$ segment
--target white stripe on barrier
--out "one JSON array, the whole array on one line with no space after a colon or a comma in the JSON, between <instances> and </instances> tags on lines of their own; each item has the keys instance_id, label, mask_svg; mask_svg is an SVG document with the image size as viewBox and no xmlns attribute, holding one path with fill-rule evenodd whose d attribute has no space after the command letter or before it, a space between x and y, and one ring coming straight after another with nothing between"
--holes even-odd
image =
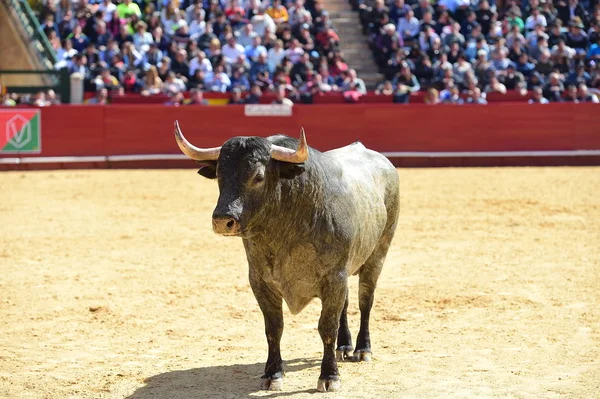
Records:
<instances>
[{"instance_id":1,"label":"white stripe on barrier","mask_svg":"<svg viewBox=\"0 0 600 399\"><path fill-rule=\"evenodd\" d=\"M475 152L382 152L383 155L389 158L477 158L500 157L568 157L591 156L600 156L600 150L568 150L564 151L523 151ZM86 156L42 157L20 157L0 158L0 164L28 164L51 163L70 163L93 162L122 162L172 160L187 160L188 158L182 154L139 154L137 155Z\"/></svg>"}]
</instances>

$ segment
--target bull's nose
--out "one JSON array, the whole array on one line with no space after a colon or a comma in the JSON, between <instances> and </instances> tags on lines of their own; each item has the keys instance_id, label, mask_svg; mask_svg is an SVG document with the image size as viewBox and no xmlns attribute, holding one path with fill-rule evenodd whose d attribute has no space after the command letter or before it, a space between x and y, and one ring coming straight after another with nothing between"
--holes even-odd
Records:
<instances>
[{"instance_id":1,"label":"bull's nose","mask_svg":"<svg viewBox=\"0 0 600 399\"><path fill-rule=\"evenodd\" d=\"M238 235L240 232L240 226L239 222L232 217L226 216L213 216L212 222L213 224L213 231L218 234L229 235Z\"/></svg>"}]
</instances>

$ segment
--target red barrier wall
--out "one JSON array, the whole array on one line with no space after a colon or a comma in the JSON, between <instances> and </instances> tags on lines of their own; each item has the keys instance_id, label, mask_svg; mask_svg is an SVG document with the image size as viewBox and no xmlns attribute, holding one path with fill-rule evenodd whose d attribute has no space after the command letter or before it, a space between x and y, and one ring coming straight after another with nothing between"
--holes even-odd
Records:
<instances>
[{"instance_id":1,"label":"red barrier wall","mask_svg":"<svg viewBox=\"0 0 600 399\"><path fill-rule=\"evenodd\" d=\"M168 107L160 105L60 106L42 108L42 153L35 156L82 156L144 154L181 154L173 138L173 123L177 118L186 137L199 146L217 146L235 135L254 135L265 136L278 133L297 136L301 126L305 128L309 144L320 150L327 150L359 140L372 149L385 152L400 151L536 151L559 150L600 150L600 106L593 104L565 104L531 105L508 103L498 103L484 106L470 105L428 105L363 104L294 105L292 117L246 117L243 106L185 107ZM4 153L1 157L15 157Z\"/></svg>"}]
</instances>

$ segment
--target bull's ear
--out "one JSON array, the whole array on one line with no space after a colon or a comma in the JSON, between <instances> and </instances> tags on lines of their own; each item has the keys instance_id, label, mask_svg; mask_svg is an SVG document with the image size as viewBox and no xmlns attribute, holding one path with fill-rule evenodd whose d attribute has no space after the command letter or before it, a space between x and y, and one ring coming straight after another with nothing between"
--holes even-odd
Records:
<instances>
[{"instance_id":1,"label":"bull's ear","mask_svg":"<svg viewBox=\"0 0 600 399\"><path fill-rule=\"evenodd\" d=\"M279 174L280 178L288 179L292 179L297 176L302 174L305 170L304 164L299 164L284 162L280 162Z\"/></svg>"},{"instance_id":2,"label":"bull's ear","mask_svg":"<svg viewBox=\"0 0 600 399\"><path fill-rule=\"evenodd\" d=\"M197 161L197 163L200 167L200 169L197 173L204 177L210 179L215 179L216 177L216 169L217 161Z\"/></svg>"}]
</instances>

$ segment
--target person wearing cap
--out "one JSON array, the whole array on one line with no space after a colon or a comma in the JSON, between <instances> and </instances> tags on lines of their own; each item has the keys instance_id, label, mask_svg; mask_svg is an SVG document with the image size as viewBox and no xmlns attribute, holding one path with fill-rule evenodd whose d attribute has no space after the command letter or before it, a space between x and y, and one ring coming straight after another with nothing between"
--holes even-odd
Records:
<instances>
[{"instance_id":1,"label":"person wearing cap","mask_svg":"<svg viewBox=\"0 0 600 399\"><path fill-rule=\"evenodd\" d=\"M585 53L587 49L589 41L588 40L587 34L584 30L584 25L579 17L574 17L569 23L569 31L566 36L566 42L568 46L572 48L578 53Z\"/></svg>"},{"instance_id":2,"label":"person wearing cap","mask_svg":"<svg viewBox=\"0 0 600 399\"><path fill-rule=\"evenodd\" d=\"M579 22L587 22L588 18L588 14L582 4L577 0L564 0L555 2L557 13L558 11L558 16L565 24L575 18L579 18Z\"/></svg>"}]
</instances>

